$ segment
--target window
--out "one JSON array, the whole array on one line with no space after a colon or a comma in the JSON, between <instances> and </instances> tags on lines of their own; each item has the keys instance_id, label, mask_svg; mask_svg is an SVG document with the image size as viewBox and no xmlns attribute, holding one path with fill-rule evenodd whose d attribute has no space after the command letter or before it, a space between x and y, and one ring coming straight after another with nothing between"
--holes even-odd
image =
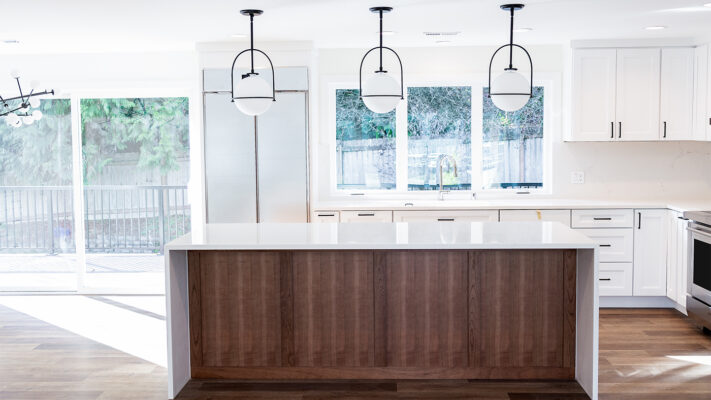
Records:
<instances>
[{"instance_id":1,"label":"window","mask_svg":"<svg viewBox=\"0 0 711 400\"><path fill-rule=\"evenodd\" d=\"M545 178L551 162L544 158L548 153L546 135L545 114L550 102L544 95L544 86L534 86L532 99L522 109L515 112L504 112L494 106L484 85L459 85L437 86L415 85L406 88L407 96L395 111L385 114L375 114L368 110L359 98L357 89L333 88L335 95L335 153L336 190L344 194L350 191L385 191L402 195L409 192L431 193L440 190L440 165L443 189L461 193L461 197L471 197L464 192L503 193L534 192L542 193L546 188Z\"/></svg>"},{"instance_id":2,"label":"window","mask_svg":"<svg viewBox=\"0 0 711 400\"><path fill-rule=\"evenodd\" d=\"M495 107L488 95L488 88L483 88L483 113L482 176L483 189L538 188L543 187L543 127L544 99L542 87L534 87L533 96L523 108L514 112L505 112Z\"/></svg>"},{"instance_id":3,"label":"window","mask_svg":"<svg viewBox=\"0 0 711 400\"><path fill-rule=\"evenodd\" d=\"M443 165L443 188L450 190L471 190L471 87L409 87L407 104L408 148L408 190L438 190L440 185L438 173L440 164L449 162L441 158L448 156L453 157L456 163L457 177L454 173L454 165L445 170Z\"/></svg>"},{"instance_id":4,"label":"window","mask_svg":"<svg viewBox=\"0 0 711 400\"><path fill-rule=\"evenodd\" d=\"M396 124L395 111L385 114L375 114L367 108L359 97L359 91L354 89L337 89L336 94L336 157L337 189L376 189L393 190L396 186L396 174L395 170L396 156L396 148L395 135Z\"/></svg>"}]
</instances>

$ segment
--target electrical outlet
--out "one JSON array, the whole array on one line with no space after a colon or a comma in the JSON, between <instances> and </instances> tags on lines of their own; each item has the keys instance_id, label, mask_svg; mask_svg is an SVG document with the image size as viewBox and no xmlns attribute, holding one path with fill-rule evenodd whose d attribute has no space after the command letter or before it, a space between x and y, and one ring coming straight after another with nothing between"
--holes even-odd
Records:
<instances>
[{"instance_id":1,"label":"electrical outlet","mask_svg":"<svg viewBox=\"0 0 711 400\"><path fill-rule=\"evenodd\" d=\"M585 180L585 177L584 172L580 171L573 171L575 172L571 172L571 183L574 184L584 184Z\"/></svg>"}]
</instances>

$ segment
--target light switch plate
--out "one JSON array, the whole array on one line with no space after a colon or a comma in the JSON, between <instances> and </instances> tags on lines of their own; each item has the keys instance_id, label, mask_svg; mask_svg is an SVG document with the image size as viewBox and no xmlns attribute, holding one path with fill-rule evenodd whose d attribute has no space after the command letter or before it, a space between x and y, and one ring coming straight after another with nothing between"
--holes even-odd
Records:
<instances>
[{"instance_id":1,"label":"light switch plate","mask_svg":"<svg viewBox=\"0 0 711 400\"><path fill-rule=\"evenodd\" d=\"M575 172L571 172L571 183L574 184L584 184L585 180L585 177L584 172L580 171L573 171Z\"/></svg>"}]
</instances>

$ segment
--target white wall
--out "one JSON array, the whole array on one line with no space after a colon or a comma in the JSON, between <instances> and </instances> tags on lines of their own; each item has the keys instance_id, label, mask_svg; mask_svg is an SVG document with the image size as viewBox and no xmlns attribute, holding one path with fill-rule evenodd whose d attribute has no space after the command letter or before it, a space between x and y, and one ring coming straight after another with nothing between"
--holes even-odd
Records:
<instances>
[{"instance_id":1,"label":"white wall","mask_svg":"<svg viewBox=\"0 0 711 400\"><path fill-rule=\"evenodd\" d=\"M533 46L528 48L534 63L534 76L545 76L558 81L559 93L555 93L558 100L554 106L554 134L552 146L553 161L552 170L552 197L561 198L622 199L711 199L711 143L696 142L690 143L673 142L657 143L568 143L562 141L562 133L569 128L570 105L567 87L570 73L569 48L562 46ZM313 161L317 184L314 202L334 200L327 185L329 176L329 141L334 133L329 131L328 105L328 86L330 82L347 80L357 83L359 64L365 49L322 49L318 53L319 87L319 107L318 132L312 132L318 140ZM497 47L479 46L471 47L404 48L398 50L404 64L406 81L425 75L445 80L457 77L486 78L490 56ZM586 184L578 185L570 184L571 171L584 171Z\"/></svg>"}]
</instances>

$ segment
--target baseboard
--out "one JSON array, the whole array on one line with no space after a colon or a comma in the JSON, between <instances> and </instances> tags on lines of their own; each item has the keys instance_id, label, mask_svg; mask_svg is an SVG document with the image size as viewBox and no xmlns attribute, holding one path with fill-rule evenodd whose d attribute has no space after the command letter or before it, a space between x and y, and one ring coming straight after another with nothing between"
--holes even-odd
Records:
<instances>
[{"instance_id":1,"label":"baseboard","mask_svg":"<svg viewBox=\"0 0 711 400\"><path fill-rule=\"evenodd\" d=\"M600 308L673 308L678 309L676 302L664 296L599 296L599 304Z\"/></svg>"}]
</instances>

